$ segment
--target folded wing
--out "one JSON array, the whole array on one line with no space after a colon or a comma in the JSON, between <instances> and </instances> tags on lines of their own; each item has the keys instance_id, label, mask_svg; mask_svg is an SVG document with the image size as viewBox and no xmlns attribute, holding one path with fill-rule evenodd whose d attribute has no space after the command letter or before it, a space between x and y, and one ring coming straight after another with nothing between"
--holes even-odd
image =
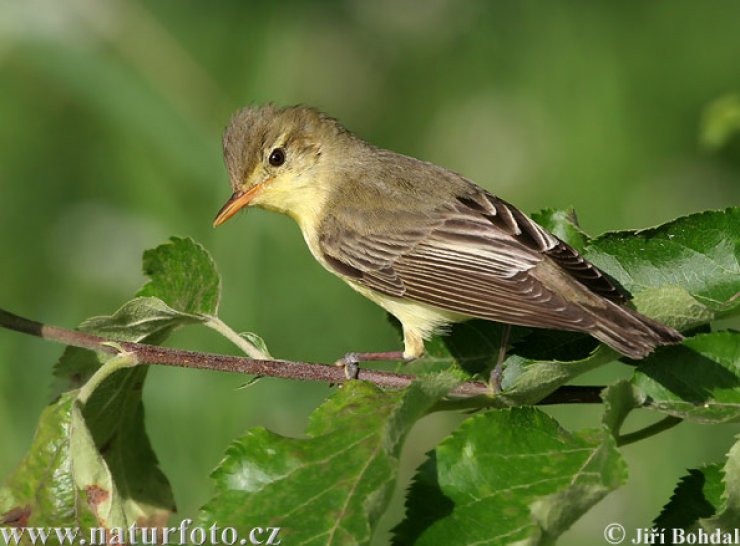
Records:
<instances>
[{"instance_id":1,"label":"folded wing","mask_svg":"<svg viewBox=\"0 0 740 546\"><path fill-rule=\"evenodd\" d=\"M577 251L549 233L511 205L476 187L470 194L440 208L422 213L397 212L392 222L379 222L377 217L354 215L350 217L328 215L319 243L324 259L337 272L369 288L386 295L407 298L465 315L521 325L583 331L590 330L594 321L593 314L564 297L562 286L554 286L536 272L546 260L554 264L564 272L570 288L600 296L615 303L624 302L624 297L599 270L582 258ZM376 225L395 226L392 231L378 231Z\"/></svg>"}]
</instances>

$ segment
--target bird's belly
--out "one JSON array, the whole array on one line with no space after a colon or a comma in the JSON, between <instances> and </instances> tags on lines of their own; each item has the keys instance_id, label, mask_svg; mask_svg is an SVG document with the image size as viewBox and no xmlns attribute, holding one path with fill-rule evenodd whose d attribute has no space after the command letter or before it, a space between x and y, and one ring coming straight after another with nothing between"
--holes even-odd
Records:
<instances>
[{"instance_id":1,"label":"bird's belly","mask_svg":"<svg viewBox=\"0 0 740 546\"><path fill-rule=\"evenodd\" d=\"M411 300L389 296L379 293L360 284L347 279L342 279L354 289L361 294L380 306L398 319L406 330L410 330L418 334L425 340L430 338L433 334L445 329L450 324L469 320L471 317Z\"/></svg>"}]
</instances>

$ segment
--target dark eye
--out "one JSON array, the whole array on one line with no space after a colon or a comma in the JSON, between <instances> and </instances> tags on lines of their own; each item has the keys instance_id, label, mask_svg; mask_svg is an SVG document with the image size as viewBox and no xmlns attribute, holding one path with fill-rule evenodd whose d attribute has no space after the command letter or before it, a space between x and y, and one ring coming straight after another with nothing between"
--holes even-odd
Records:
<instances>
[{"instance_id":1,"label":"dark eye","mask_svg":"<svg viewBox=\"0 0 740 546\"><path fill-rule=\"evenodd\" d=\"M280 166L284 164L286 158L285 154L285 150L282 148L275 148L270 154L268 160L271 165L276 167Z\"/></svg>"}]
</instances>

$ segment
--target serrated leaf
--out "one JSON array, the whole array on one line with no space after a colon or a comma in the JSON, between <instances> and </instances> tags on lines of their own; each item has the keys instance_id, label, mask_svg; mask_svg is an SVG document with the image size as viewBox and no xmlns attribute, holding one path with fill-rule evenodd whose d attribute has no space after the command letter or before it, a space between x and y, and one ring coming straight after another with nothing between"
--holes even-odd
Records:
<instances>
[{"instance_id":1,"label":"serrated leaf","mask_svg":"<svg viewBox=\"0 0 740 546\"><path fill-rule=\"evenodd\" d=\"M712 543L720 543L723 533L731 532L740 523L740 436L738 436L735 443L729 451L725 465L715 464L707 465L697 469L690 469L687 475L681 478L671 498L654 522L656 526L668 529L682 529L688 531L702 530L713 535L719 534L720 540ZM721 543L732 543L733 539L731 534L729 539Z\"/></svg>"},{"instance_id":2,"label":"serrated leaf","mask_svg":"<svg viewBox=\"0 0 740 546\"><path fill-rule=\"evenodd\" d=\"M721 495L724 488L722 483L723 473L721 464L710 464L697 469L689 469L688 474L681 478L669 501L655 520L654 524L657 528L695 530L699 527L698 523L701 518L711 517L716 513L721 501Z\"/></svg>"},{"instance_id":3,"label":"serrated leaf","mask_svg":"<svg viewBox=\"0 0 740 546\"><path fill-rule=\"evenodd\" d=\"M740 263L740 208L729 208L723 211L709 211L686 216L652 229L608 233L590 241L585 252L586 257L613 277L633 295L633 302L641 312L675 328L686 330L707 322L736 314L740 308Z\"/></svg>"},{"instance_id":4,"label":"serrated leaf","mask_svg":"<svg viewBox=\"0 0 740 546\"><path fill-rule=\"evenodd\" d=\"M723 491L721 495L721 501L718 507L716 515L700 520L701 526L710 532L718 530L726 532L740 526L740 435L736 437L736 441L728 453L726 462L722 470L722 479Z\"/></svg>"},{"instance_id":5,"label":"serrated leaf","mask_svg":"<svg viewBox=\"0 0 740 546\"><path fill-rule=\"evenodd\" d=\"M136 295L158 297L175 310L191 314L217 315L221 289L221 281L220 276L210 255L201 245L188 238L171 237L170 242L146 251L143 258L143 270L150 280Z\"/></svg>"},{"instance_id":6,"label":"serrated leaf","mask_svg":"<svg viewBox=\"0 0 740 546\"><path fill-rule=\"evenodd\" d=\"M111 316L94 317L83 322L79 328L84 331L114 340L158 344L162 343L173 330L181 326L208 320L210 314L216 314L220 295L220 278L212 259L204 248L189 238L184 239L172 237L170 242L144 252L143 269L150 279L140 290L137 297L125 304ZM85 382L100 365L100 361L89 351L69 347L55 367L55 376L60 380L54 389L55 393L78 387Z\"/></svg>"},{"instance_id":7,"label":"serrated leaf","mask_svg":"<svg viewBox=\"0 0 740 546\"><path fill-rule=\"evenodd\" d=\"M606 430L588 430L573 434L563 430L555 420L535 408L526 407L487 411L470 418L438 446L419 470L407 499L407 517L395 530L394 544L466 544L483 543L492 545L531 544L550 544L579 517L606 494L621 485L626 478L626 469L612 437Z\"/></svg>"},{"instance_id":8,"label":"serrated leaf","mask_svg":"<svg viewBox=\"0 0 740 546\"><path fill-rule=\"evenodd\" d=\"M650 408L682 418L704 423L718 423L740 420L740 333L727 331L702 334L686 339L682 345L662 348L641 362L630 381L646 397L650 399Z\"/></svg>"},{"instance_id":9,"label":"serrated leaf","mask_svg":"<svg viewBox=\"0 0 740 546\"><path fill-rule=\"evenodd\" d=\"M210 257L202 247L189 239L172 238L172 242L144 252L144 267L152 279L140 291L140 296L126 303L112 315L91 318L80 324L80 330L113 340L160 344L178 327L205 321L207 317L194 314L204 309L214 310L217 303L220 280ZM112 457L118 457L112 467L114 474L124 476L132 480L131 486L146 491L146 484L156 484L150 488L153 502L171 507L173 503L168 483L160 471L144 429L141 393L148 368L142 367L122 371L108 378L88 402L85 413L98 446L109 445ZM55 394L81 387L110 356L68 346L55 368L56 384L54 390ZM134 449L138 457L122 456ZM129 462L133 464L136 468L125 468ZM170 301L166 304L159 296Z\"/></svg>"},{"instance_id":10,"label":"serrated leaf","mask_svg":"<svg viewBox=\"0 0 740 546\"><path fill-rule=\"evenodd\" d=\"M220 522L246 532L256 526L280 527L283 540L291 543L312 544L368 544L375 524L387 505L397 477L399 452L408 430L438 400L460 381L453 374L437 374L418 379L402 392L384 392L369 383L354 381L348 383L312 414L305 439L286 438L261 428L253 429L230 446L223 461L213 474L216 490L215 497L203 508L202 519L205 523Z\"/></svg>"}]
</instances>

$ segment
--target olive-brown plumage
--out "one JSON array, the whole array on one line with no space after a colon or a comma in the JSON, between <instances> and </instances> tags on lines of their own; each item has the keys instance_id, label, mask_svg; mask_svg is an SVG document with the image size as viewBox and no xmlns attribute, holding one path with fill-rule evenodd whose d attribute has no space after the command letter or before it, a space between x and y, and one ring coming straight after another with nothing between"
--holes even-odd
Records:
<instances>
[{"instance_id":1,"label":"olive-brown plumage","mask_svg":"<svg viewBox=\"0 0 740 546\"><path fill-rule=\"evenodd\" d=\"M680 342L681 334L625 306L625 297L602 272L579 255L577 251L538 225L515 207L455 173L438 166L372 146L343 128L338 122L313 109L301 107L281 108L270 106L243 109L232 120L224 136L224 155L235 193L214 222L220 224L245 205L255 205L289 214L297 221L313 255L329 270L400 319L404 329L406 359L421 356L423 341L446 324L475 317L518 325L586 332L629 357L642 358L659 345Z\"/></svg>"}]
</instances>

